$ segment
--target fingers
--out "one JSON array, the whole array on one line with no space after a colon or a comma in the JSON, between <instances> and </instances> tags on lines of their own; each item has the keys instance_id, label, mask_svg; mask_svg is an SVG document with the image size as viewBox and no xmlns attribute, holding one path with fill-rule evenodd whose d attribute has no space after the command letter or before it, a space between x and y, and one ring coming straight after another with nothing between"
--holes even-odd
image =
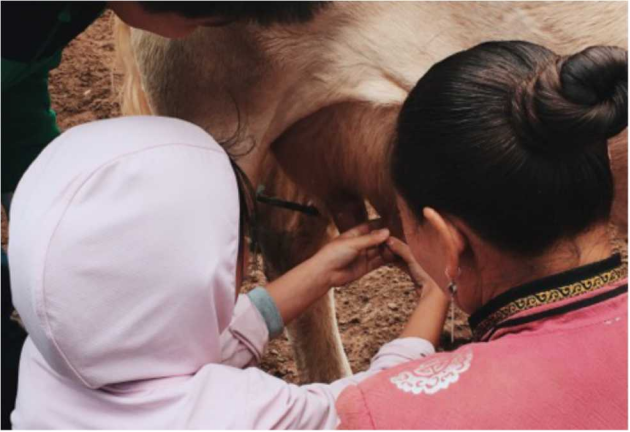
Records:
<instances>
[{"instance_id":1,"label":"fingers","mask_svg":"<svg viewBox=\"0 0 630 432\"><path fill-rule=\"evenodd\" d=\"M375 257L380 255L380 252L378 247L374 247L366 250L364 252L365 259L370 260Z\"/></svg>"},{"instance_id":2,"label":"fingers","mask_svg":"<svg viewBox=\"0 0 630 432\"><path fill-rule=\"evenodd\" d=\"M416 284L420 287L433 280L431 278L418 263L412 253L408 245L396 238L391 237L387 240L386 245L391 251L393 253L400 257L406 264L406 269L403 268L411 277Z\"/></svg>"},{"instance_id":3,"label":"fingers","mask_svg":"<svg viewBox=\"0 0 630 432\"><path fill-rule=\"evenodd\" d=\"M389 264L399 257L397 257L382 244L376 247L372 247L367 249L362 252L364 260L369 261L376 257L381 257L384 264Z\"/></svg>"},{"instance_id":4,"label":"fingers","mask_svg":"<svg viewBox=\"0 0 630 432\"><path fill-rule=\"evenodd\" d=\"M379 255L378 255L368 261L366 274L386 264L388 263L383 259L383 257Z\"/></svg>"},{"instance_id":5,"label":"fingers","mask_svg":"<svg viewBox=\"0 0 630 432\"><path fill-rule=\"evenodd\" d=\"M375 231L373 231L368 234L353 238L345 239L349 246L358 251L362 251L369 248L377 246L383 243L388 239L389 235L389 230L385 228Z\"/></svg>"},{"instance_id":6,"label":"fingers","mask_svg":"<svg viewBox=\"0 0 630 432\"><path fill-rule=\"evenodd\" d=\"M397 261L403 262L404 261L391 251L391 250L387 245L387 243L383 244L378 247L378 252L387 264L388 263L393 263Z\"/></svg>"},{"instance_id":7,"label":"fingers","mask_svg":"<svg viewBox=\"0 0 630 432\"><path fill-rule=\"evenodd\" d=\"M377 254L371 257L365 259L357 269L359 272L359 274L356 274L356 278L362 277L376 269L386 264L386 263L382 256Z\"/></svg>"},{"instance_id":8,"label":"fingers","mask_svg":"<svg viewBox=\"0 0 630 432\"><path fill-rule=\"evenodd\" d=\"M359 237L367 234L377 229L382 228L383 224L382 219L373 219L357 226L341 234L338 238L342 239Z\"/></svg>"},{"instance_id":9,"label":"fingers","mask_svg":"<svg viewBox=\"0 0 630 432\"><path fill-rule=\"evenodd\" d=\"M408 263L415 263L415 259L408 245L400 240L394 237L389 237L386 244L390 251L401 258Z\"/></svg>"},{"instance_id":10,"label":"fingers","mask_svg":"<svg viewBox=\"0 0 630 432\"><path fill-rule=\"evenodd\" d=\"M389 236L389 230L385 228L384 229L380 229L383 225L382 219L373 219L349 230L339 236L338 239L349 241L349 246L353 247L355 250L360 251L382 244Z\"/></svg>"}]
</instances>

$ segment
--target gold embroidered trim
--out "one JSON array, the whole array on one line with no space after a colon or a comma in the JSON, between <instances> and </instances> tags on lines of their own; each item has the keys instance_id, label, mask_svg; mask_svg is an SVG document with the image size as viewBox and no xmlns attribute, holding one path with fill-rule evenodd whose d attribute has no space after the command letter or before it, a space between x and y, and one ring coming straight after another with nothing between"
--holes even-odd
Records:
<instances>
[{"instance_id":1,"label":"gold embroidered trim","mask_svg":"<svg viewBox=\"0 0 630 432\"><path fill-rule=\"evenodd\" d=\"M518 299L504 306L479 323L473 333L474 339L478 340L492 328L511 316L523 311L536 307L557 302L591 292L624 278L627 276L627 266L623 265L616 268L568 285L553 288Z\"/></svg>"}]
</instances>

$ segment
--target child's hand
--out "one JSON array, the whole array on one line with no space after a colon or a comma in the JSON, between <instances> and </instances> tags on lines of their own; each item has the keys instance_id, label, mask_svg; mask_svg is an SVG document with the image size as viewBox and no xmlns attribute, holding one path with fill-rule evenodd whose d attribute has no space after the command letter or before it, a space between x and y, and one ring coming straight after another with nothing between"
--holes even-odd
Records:
<instances>
[{"instance_id":1,"label":"child's hand","mask_svg":"<svg viewBox=\"0 0 630 432\"><path fill-rule=\"evenodd\" d=\"M424 270L415 259L408 245L395 237L389 237L386 243L386 245L390 252L403 261L401 269L407 272L418 288L433 286L435 283L429 275Z\"/></svg>"},{"instance_id":2,"label":"child's hand","mask_svg":"<svg viewBox=\"0 0 630 432\"><path fill-rule=\"evenodd\" d=\"M377 220L365 223L343 233L325 246L312 258L318 265L320 269L328 287L344 285L357 279L377 268L389 262L393 257L389 259L382 252L382 248L378 247L389 238L389 229L380 229L381 221Z\"/></svg>"},{"instance_id":3,"label":"child's hand","mask_svg":"<svg viewBox=\"0 0 630 432\"><path fill-rule=\"evenodd\" d=\"M366 223L356 227L342 234L325 246L315 255L274 281L268 283L267 290L276 305L285 325L289 323L303 312L312 304L328 292L331 287L346 284L381 266L394 258L391 253L383 254L385 249L382 245L389 238L389 231L385 229L379 229L381 224L380 220Z\"/></svg>"}]
</instances>

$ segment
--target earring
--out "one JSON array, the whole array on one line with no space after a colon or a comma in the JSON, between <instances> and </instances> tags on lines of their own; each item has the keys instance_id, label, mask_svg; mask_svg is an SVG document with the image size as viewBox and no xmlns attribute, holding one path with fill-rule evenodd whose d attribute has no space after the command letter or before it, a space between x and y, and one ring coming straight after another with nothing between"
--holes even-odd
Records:
<instances>
[{"instance_id":1,"label":"earring","mask_svg":"<svg viewBox=\"0 0 630 432\"><path fill-rule=\"evenodd\" d=\"M457 286L452 280L448 286L448 290L450 295L450 319L449 317L450 323L450 327L451 343L455 342L454 341L455 311L455 295L457 291Z\"/></svg>"},{"instance_id":2,"label":"earring","mask_svg":"<svg viewBox=\"0 0 630 432\"><path fill-rule=\"evenodd\" d=\"M455 296L457 292L457 286L453 278L451 278L448 272L448 268L445 271L447 278L450 282L447 288L450 295L450 304L449 309L450 309L449 313L450 317L449 318L450 323L451 343L455 342L454 341L455 313ZM458 268L457 276L461 275L461 268Z\"/></svg>"}]
</instances>

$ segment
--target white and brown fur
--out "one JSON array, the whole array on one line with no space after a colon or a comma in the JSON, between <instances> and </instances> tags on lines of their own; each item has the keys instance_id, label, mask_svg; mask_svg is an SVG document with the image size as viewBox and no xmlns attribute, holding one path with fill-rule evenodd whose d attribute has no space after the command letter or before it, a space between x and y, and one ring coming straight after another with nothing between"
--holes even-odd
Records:
<instances>
[{"instance_id":1,"label":"white and brown fur","mask_svg":"<svg viewBox=\"0 0 630 432\"><path fill-rule=\"evenodd\" d=\"M559 54L571 54L593 45L616 45L627 49L627 7L625 3L593 2L470 3L420 2L340 2L323 9L312 22L262 28L253 24L239 24L198 30L186 40L172 41L120 25L117 32L119 54L125 67L123 110L125 114L156 114L182 118L202 126L219 141L237 137L239 144L234 152L251 150L237 161L255 185L264 184L268 193L293 201L314 203L325 215L315 218L276 208L261 207L265 234L262 244L271 277L283 272L312 255L335 232L332 223L340 232L368 218L364 202L368 200L396 233L400 233L393 188L388 176L387 155L398 111L408 92L432 64L454 53L488 40L525 40L544 45ZM332 296L328 296L289 329L299 367L305 381L330 381L351 372L337 330ZM627 232L627 130L610 145L617 189L613 218Z\"/></svg>"}]
</instances>

